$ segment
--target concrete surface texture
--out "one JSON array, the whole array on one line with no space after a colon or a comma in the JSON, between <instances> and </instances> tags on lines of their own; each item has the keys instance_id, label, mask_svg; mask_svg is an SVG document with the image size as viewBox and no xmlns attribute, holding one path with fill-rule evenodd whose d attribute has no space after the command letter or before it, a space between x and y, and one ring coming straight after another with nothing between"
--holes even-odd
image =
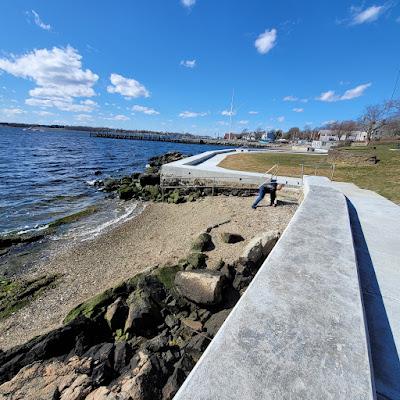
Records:
<instances>
[{"instance_id":1,"label":"concrete surface texture","mask_svg":"<svg viewBox=\"0 0 400 400\"><path fill-rule=\"evenodd\" d=\"M167 164L163 165L161 171L161 175L163 179L173 178L194 179L215 179L216 183L224 182L228 183L255 184L259 185L265 181L270 175L259 173L255 173L243 171L230 170L217 166L226 156L240 152L246 152L250 150L236 149L226 149L224 150L211 151L203 153ZM302 186L302 179L300 178L277 176L277 182L292 186ZM258 151L259 152L274 151L272 150Z\"/></svg>"},{"instance_id":2,"label":"concrete surface texture","mask_svg":"<svg viewBox=\"0 0 400 400\"><path fill-rule=\"evenodd\" d=\"M175 397L176 400L204 399L275 399L336 399L366 400L374 398L365 325L355 256L346 201L342 193L330 185L326 179L305 177L305 198L286 230L250 285Z\"/></svg>"},{"instance_id":3,"label":"concrete surface texture","mask_svg":"<svg viewBox=\"0 0 400 400\"><path fill-rule=\"evenodd\" d=\"M368 329L375 382L378 399L400 399L400 364L399 360L400 340L400 207L383 197L369 190L362 190L353 184L345 183L334 183L335 187L341 190L348 199L348 203L356 253L359 267L360 280Z\"/></svg>"}]
</instances>

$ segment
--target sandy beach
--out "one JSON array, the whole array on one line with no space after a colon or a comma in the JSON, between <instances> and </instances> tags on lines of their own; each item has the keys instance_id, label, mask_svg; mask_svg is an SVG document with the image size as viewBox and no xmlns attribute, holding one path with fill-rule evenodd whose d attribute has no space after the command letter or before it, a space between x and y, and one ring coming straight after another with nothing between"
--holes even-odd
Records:
<instances>
[{"instance_id":1,"label":"sandy beach","mask_svg":"<svg viewBox=\"0 0 400 400\"><path fill-rule=\"evenodd\" d=\"M271 230L283 231L296 210L297 205L285 205L278 207L260 207L256 210L251 209L252 198L229 197L206 197L196 202L182 204L150 203L140 215L109 232L99 236L92 240L80 243L64 252L56 255L48 262L36 268L30 275L35 276L52 273L60 273L62 277L55 289L50 289L42 296L4 321L0 325L0 349L7 349L60 326L63 319L70 309L94 295L132 276L148 267L168 263L173 263L186 256L196 235L217 224L224 223L220 227L213 229L211 233L216 249L208 253L207 265L212 268L220 259L231 262L238 258L248 242L259 233ZM224 244L219 237L221 232L240 233L246 240L235 244Z\"/></svg>"}]
</instances>

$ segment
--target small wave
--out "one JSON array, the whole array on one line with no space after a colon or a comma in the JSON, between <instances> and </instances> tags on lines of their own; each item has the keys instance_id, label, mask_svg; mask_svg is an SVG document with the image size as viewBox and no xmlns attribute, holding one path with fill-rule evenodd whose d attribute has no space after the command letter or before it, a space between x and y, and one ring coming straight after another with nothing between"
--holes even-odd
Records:
<instances>
[{"instance_id":1,"label":"small wave","mask_svg":"<svg viewBox=\"0 0 400 400\"><path fill-rule=\"evenodd\" d=\"M139 214L143 210L145 206L138 208L138 203L134 203L126 208L124 213L114 218L104 222L96 226L85 229L78 233L75 237L81 241L85 241L93 239L102 233L111 228L119 225L131 219Z\"/></svg>"}]
</instances>

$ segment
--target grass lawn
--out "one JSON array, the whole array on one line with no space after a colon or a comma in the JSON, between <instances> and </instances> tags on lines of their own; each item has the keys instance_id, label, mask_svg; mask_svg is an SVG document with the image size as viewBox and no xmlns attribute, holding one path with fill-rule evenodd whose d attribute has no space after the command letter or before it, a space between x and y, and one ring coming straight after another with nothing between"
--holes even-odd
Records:
<instances>
[{"instance_id":1,"label":"grass lawn","mask_svg":"<svg viewBox=\"0 0 400 400\"><path fill-rule=\"evenodd\" d=\"M333 178L334 181L352 182L362 188L372 190L400 205L400 150L390 150L397 145L385 143L386 144L375 144L368 147L345 147L338 149L343 155L347 155L346 159L334 161L335 167ZM302 171L301 163L305 174L311 175L315 174L332 178L332 156L301 154L263 153L241 153L229 156L218 165L224 168L255 172L265 172L277 164L277 174L285 176L300 176ZM369 165L358 160L359 156L363 159L376 155L380 161L376 164Z\"/></svg>"}]
</instances>

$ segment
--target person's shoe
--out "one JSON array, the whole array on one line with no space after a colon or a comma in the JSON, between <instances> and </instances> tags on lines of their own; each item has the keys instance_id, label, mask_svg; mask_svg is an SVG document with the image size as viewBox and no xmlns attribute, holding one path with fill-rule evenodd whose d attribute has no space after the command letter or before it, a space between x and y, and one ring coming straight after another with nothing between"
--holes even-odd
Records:
<instances>
[{"instance_id":1,"label":"person's shoe","mask_svg":"<svg viewBox=\"0 0 400 400\"><path fill-rule=\"evenodd\" d=\"M251 208L255 210L257 207L258 206L253 206L252 204Z\"/></svg>"}]
</instances>

